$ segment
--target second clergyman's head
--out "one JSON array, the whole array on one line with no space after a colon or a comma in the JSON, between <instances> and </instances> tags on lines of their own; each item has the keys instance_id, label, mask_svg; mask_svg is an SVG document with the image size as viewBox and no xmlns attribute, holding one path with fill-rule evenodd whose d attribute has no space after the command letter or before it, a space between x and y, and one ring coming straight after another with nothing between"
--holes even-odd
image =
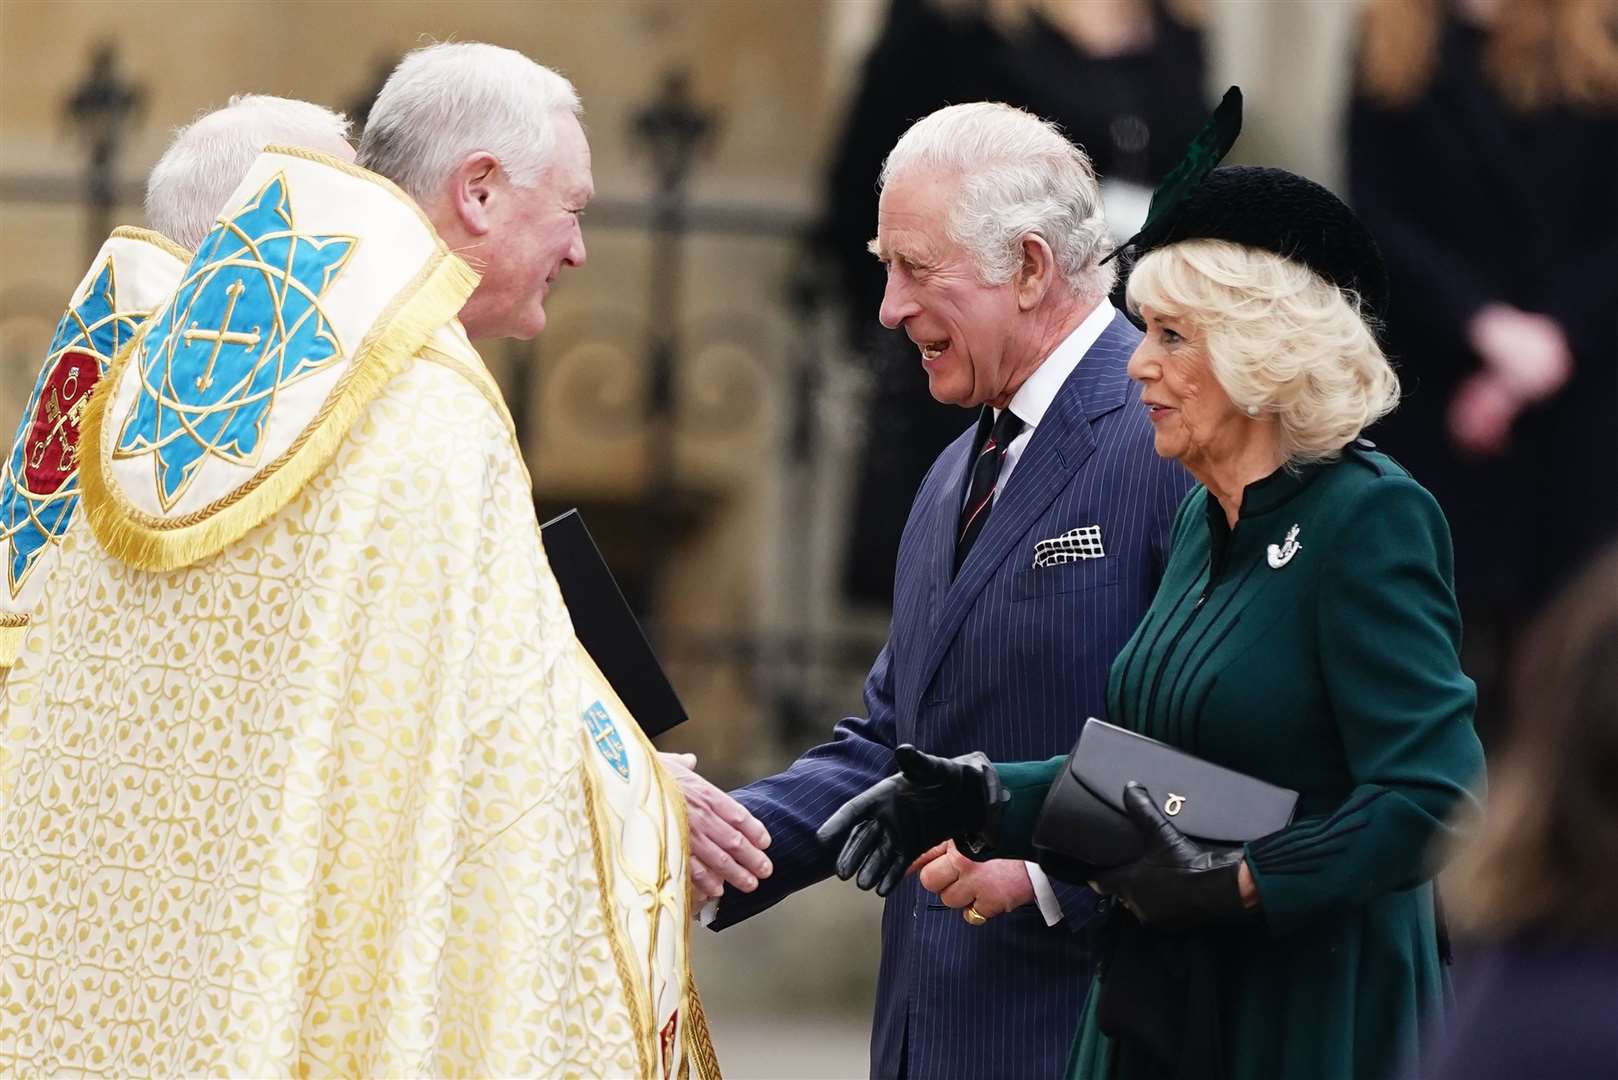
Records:
<instances>
[{"instance_id":1,"label":"second clergyman's head","mask_svg":"<svg viewBox=\"0 0 1618 1080\"><path fill-rule=\"evenodd\" d=\"M579 117L582 111L578 95L566 78L513 50L480 43L442 43L408 53L389 78L372 109L360 145L359 164L393 180L417 201L447 245L482 274L481 283L460 313L470 336L531 338L546 326L545 299L562 268L581 266L587 258L579 218L594 192L589 147Z\"/></svg>"},{"instance_id":2,"label":"second clergyman's head","mask_svg":"<svg viewBox=\"0 0 1618 1080\"><path fill-rule=\"evenodd\" d=\"M309 102L266 95L234 95L225 107L206 114L177 131L148 177L145 202L147 221L153 229L189 250L196 248L211 229L224 205L266 145L302 146L353 162L355 153L347 140L349 121L340 114Z\"/></svg>"}]
</instances>

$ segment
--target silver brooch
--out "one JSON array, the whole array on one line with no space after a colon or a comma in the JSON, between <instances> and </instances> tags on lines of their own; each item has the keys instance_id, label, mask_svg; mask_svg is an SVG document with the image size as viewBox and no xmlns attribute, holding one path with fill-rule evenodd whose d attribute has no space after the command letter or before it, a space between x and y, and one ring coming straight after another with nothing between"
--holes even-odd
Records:
<instances>
[{"instance_id":1,"label":"silver brooch","mask_svg":"<svg viewBox=\"0 0 1618 1080\"><path fill-rule=\"evenodd\" d=\"M1294 524L1287 533L1281 545L1269 544L1267 550L1268 565L1273 569L1278 569L1286 565L1302 547L1297 538L1301 528L1298 524Z\"/></svg>"}]
</instances>

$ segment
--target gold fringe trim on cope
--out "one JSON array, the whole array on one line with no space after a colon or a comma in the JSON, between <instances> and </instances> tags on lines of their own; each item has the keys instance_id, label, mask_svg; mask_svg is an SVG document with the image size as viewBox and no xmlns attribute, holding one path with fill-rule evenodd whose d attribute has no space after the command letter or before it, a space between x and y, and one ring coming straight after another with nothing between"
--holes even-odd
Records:
<instances>
[{"instance_id":1,"label":"gold fringe trim on cope","mask_svg":"<svg viewBox=\"0 0 1618 1080\"><path fill-rule=\"evenodd\" d=\"M9 669L16 661L22 643L30 624L30 618L27 614L7 613L0 613L0 670Z\"/></svg>"},{"instance_id":2,"label":"gold fringe trim on cope","mask_svg":"<svg viewBox=\"0 0 1618 1080\"><path fill-rule=\"evenodd\" d=\"M110 453L103 427L108 403L151 323L146 323L94 389L81 423L80 484L83 507L95 538L111 555L134 567L161 572L186 566L217 554L292 500L334 456L359 414L410 361L436 329L455 318L479 281L478 275L459 258L441 249L429 262L415 286L363 345L327 401L287 450L248 481L202 511L174 519L155 518L140 511L118 490L110 474Z\"/></svg>"}]
</instances>

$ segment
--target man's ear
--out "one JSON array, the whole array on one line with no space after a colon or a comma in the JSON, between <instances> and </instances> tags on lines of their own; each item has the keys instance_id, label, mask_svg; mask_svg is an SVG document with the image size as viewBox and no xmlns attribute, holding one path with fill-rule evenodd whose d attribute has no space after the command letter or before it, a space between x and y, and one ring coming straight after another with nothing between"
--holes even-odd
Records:
<instances>
[{"instance_id":1,"label":"man's ear","mask_svg":"<svg viewBox=\"0 0 1618 1080\"><path fill-rule=\"evenodd\" d=\"M477 151L466 156L452 172L449 181L448 200L451 211L467 234L476 237L486 235L492 227L491 204L503 182L503 175L497 159L486 151Z\"/></svg>"},{"instance_id":2,"label":"man's ear","mask_svg":"<svg viewBox=\"0 0 1618 1080\"><path fill-rule=\"evenodd\" d=\"M1054 283L1058 271L1052 250L1044 238L1034 234L1027 234L1021 241L1021 261L1014 279L1019 310L1028 311L1038 306Z\"/></svg>"}]
</instances>

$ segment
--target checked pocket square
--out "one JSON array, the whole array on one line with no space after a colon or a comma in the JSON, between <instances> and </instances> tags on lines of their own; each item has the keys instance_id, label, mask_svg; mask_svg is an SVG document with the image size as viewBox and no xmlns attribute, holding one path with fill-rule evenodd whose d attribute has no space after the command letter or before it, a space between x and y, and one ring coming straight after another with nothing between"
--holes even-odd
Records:
<instances>
[{"instance_id":1,"label":"checked pocket square","mask_svg":"<svg viewBox=\"0 0 1618 1080\"><path fill-rule=\"evenodd\" d=\"M1035 546L1033 567L1040 568L1089 559L1101 558L1105 556L1099 525L1088 525L1075 528L1056 537L1038 541Z\"/></svg>"}]
</instances>

